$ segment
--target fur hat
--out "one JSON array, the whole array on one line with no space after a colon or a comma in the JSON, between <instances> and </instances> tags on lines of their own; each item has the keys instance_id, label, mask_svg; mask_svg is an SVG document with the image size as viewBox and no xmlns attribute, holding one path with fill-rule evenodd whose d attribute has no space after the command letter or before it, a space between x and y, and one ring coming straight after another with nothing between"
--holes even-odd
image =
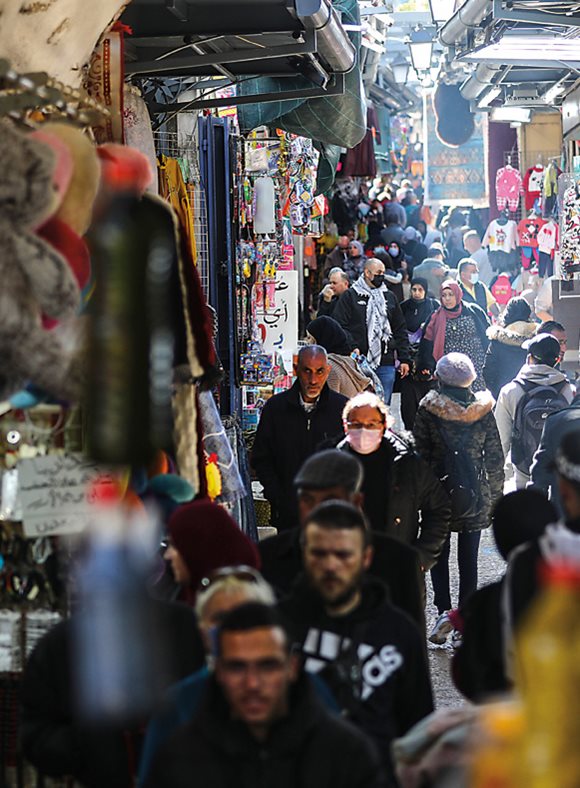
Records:
<instances>
[{"instance_id":1,"label":"fur hat","mask_svg":"<svg viewBox=\"0 0 580 788\"><path fill-rule=\"evenodd\" d=\"M476 380L476 373L472 362L469 357L462 353L452 352L441 357L437 363L435 371L437 379L445 385L461 388L467 388Z\"/></svg>"}]
</instances>

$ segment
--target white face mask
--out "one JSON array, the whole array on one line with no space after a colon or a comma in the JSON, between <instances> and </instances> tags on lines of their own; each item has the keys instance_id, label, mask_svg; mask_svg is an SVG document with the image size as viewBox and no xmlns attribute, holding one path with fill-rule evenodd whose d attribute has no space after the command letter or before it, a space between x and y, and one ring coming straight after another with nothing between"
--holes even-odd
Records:
<instances>
[{"instance_id":1,"label":"white face mask","mask_svg":"<svg viewBox=\"0 0 580 788\"><path fill-rule=\"evenodd\" d=\"M381 443L383 435L383 431L374 429L361 428L357 429L349 429L347 435L347 439L355 452L365 455L369 454L377 450Z\"/></svg>"},{"instance_id":2,"label":"white face mask","mask_svg":"<svg viewBox=\"0 0 580 788\"><path fill-rule=\"evenodd\" d=\"M469 278L471 283L474 284L476 284L479 280L479 273L472 273Z\"/></svg>"}]
</instances>

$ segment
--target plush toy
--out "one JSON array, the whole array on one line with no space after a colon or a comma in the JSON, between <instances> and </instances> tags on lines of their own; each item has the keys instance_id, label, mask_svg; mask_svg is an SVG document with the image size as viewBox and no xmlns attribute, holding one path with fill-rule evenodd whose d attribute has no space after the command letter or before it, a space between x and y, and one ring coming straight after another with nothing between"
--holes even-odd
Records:
<instances>
[{"instance_id":1,"label":"plush toy","mask_svg":"<svg viewBox=\"0 0 580 788\"><path fill-rule=\"evenodd\" d=\"M4 123L0 128L0 265L0 399L6 399L29 381L57 398L74 399L80 390L79 371L57 337L41 328L41 314L62 320L74 315L78 309L80 297L79 288L65 259L50 245L33 232L57 209L59 196L54 184L55 153L46 145Z\"/></svg>"}]
</instances>

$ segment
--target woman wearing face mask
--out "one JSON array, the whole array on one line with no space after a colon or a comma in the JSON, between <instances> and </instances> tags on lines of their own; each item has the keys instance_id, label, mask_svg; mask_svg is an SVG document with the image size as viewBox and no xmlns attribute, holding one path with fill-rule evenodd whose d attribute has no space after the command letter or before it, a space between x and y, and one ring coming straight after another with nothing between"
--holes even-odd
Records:
<instances>
[{"instance_id":1,"label":"woman wearing face mask","mask_svg":"<svg viewBox=\"0 0 580 788\"><path fill-rule=\"evenodd\" d=\"M363 494L363 509L372 530L391 536L416 548L419 554L421 567L425 570L433 566L449 532L450 512L449 498L438 479L425 461L421 459L409 444L388 428L389 410L383 401L375 395L365 392L349 400L343 412L343 420L346 437L338 446L340 450L350 452L360 461L364 470L364 478L361 490Z\"/></svg>"},{"instance_id":2,"label":"woman wearing face mask","mask_svg":"<svg viewBox=\"0 0 580 788\"><path fill-rule=\"evenodd\" d=\"M432 376L436 365L441 357L451 352L463 353L469 357L474 366L477 377L473 384L473 391L481 391L487 388L482 374L488 342L486 331L489 326L489 321L484 311L476 304L462 303L463 291L455 281L447 280L441 286L440 295L441 305L428 320L419 347L417 362L417 368L422 376L428 377Z\"/></svg>"},{"instance_id":3,"label":"woman wearing face mask","mask_svg":"<svg viewBox=\"0 0 580 788\"><path fill-rule=\"evenodd\" d=\"M425 324L440 305L437 300L428 296L428 282L424 279L418 277L411 280L411 297L401 304L401 310L405 319L410 343L412 364L409 376L400 382L401 398L401 415L406 429L412 430L416 412L420 401L434 385L431 381L426 380L417 369L417 355Z\"/></svg>"},{"instance_id":4,"label":"woman wearing face mask","mask_svg":"<svg viewBox=\"0 0 580 788\"><path fill-rule=\"evenodd\" d=\"M504 458L499 433L492 410L494 402L490 392L484 391L474 394L471 387L476 377L474 366L466 355L453 352L440 358L435 369L439 388L428 393L420 403L413 430L418 450L444 484L452 500L452 517L451 530L458 533L458 547L457 551L460 580L458 606L477 588L477 571L478 551L481 529L489 527L491 508L502 495ZM430 642L443 645L453 627L448 614L452 607L449 583L450 536L431 574L435 595L434 601L440 614L429 636ZM459 645L460 637L458 633L452 640L454 646Z\"/></svg>"},{"instance_id":5,"label":"woman wearing face mask","mask_svg":"<svg viewBox=\"0 0 580 788\"><path fill-rule=\"evenodd\" d=\"M346 260L343 264L343 269L348 276L351 284L361 275L366 257L365 258L363 246L359 241L351 240L348 247L348 255Z\"/></svg>"}]
</instances>

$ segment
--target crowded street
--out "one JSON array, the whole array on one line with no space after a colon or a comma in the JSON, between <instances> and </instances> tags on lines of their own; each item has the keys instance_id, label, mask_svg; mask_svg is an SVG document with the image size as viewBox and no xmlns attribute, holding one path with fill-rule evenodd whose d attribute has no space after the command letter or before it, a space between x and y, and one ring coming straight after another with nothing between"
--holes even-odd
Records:
<instances>
[{"instance_id":1,"label":"crowded street","mask_svg":"<svg viewBox=\"0 0 580 788\"><path fill-rule=\"evenodd\" d=\"M580 349L580 2L573 0L13 0L0 3L0 788L580 788Z\"/></svg>"}]
</instances>

